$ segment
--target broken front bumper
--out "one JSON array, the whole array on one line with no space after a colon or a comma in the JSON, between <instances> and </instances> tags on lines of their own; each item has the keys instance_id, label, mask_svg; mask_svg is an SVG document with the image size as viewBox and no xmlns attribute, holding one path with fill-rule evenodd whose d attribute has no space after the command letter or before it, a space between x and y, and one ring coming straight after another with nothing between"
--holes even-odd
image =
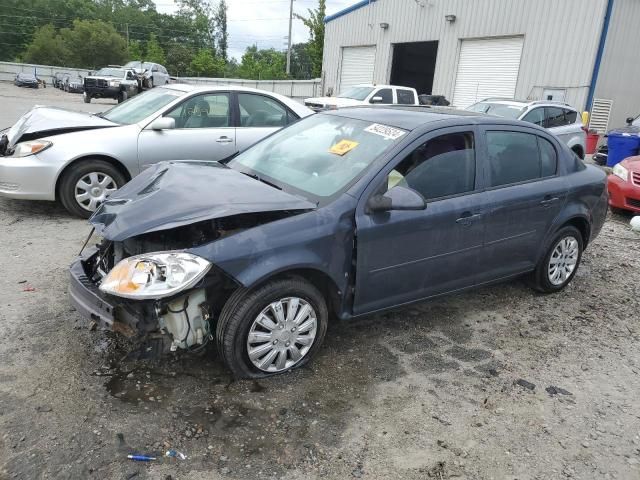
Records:
<instances>
[{"instance_id":1,"label":"broken front bumper","mask_svg":"<svg viewBox=\"0 0 640 480\"><path fill-rule=\"evenodd\" d=\"M72 304L84 318L95 321L100 328L114 331L129 337L149 332L157 328L157 319L152 313L154 308L144 302L134 303L108 296L100 291L96 285L86 275L84 264L85 260L96 254L96 250L92 249L87 257L75 259L70 268L70 278L69 293Z\"/></svg>"}]
</instances>

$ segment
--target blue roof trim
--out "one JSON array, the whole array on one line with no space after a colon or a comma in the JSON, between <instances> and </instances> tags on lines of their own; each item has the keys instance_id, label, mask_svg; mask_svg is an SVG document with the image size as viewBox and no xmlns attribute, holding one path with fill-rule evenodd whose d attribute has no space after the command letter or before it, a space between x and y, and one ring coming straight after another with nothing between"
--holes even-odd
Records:
<instances>
[{"instance_id":1,"label":"blue roof trim","mask_svg":"<svg viewBox=\"0 0 640 480\"><path fill-rule=\"evenodd\" d=\"M324 20L325 24L336 19L370 4L377 0L361 0L361 1L342 10L332 15L326 16Z\"/></svg>"},{"instance_id":2,"label":"blue roof trim","mask_svg":"<svg viewBox=\"0 0 640 480\"><path fill-rule=\"evenodd\" d=\"M590 111L592 107L597 82L602 59L603 55L609 27L610 19L611 18L614 0L608 0L605 16L601 33L597 52L588 93L585 109Z\"/></svg>"}]
</instances>

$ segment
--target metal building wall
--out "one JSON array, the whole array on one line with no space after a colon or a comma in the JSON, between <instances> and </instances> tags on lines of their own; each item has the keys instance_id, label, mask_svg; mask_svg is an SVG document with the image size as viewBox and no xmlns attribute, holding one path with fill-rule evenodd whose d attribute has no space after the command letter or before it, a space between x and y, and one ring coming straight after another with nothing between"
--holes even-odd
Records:
<instances>
[{"instance_id":1,"label":"metal building wall","mask_svg":"<svg viewBox=\"0 0 640 480\"><path fill-rule=\"evenodd\" d=\"M342 46L377 45L374 82L387 83L390 77L393 43L439 40L433 94L444 94L450 101L453 94L461 39L506 36L524 35L524 44L516 91L517 98L540 98L544 87L567 88L566 101L582 109L586 100L606 6L606 0L378 0L326 23L323 69L324 92L329 88L336 90L340 72ZM447 14L456 14L456 21L451 24L444 19ZM390 26L386 30L379 27L380 22L387 22Z\"/></svg>"},{"instance_id":2,"label":"metal building wall","mask_svg":"<svg viewBox=\"0 0 640 480\"><path fill-rule=\"evenodd\" d=\"M613 100L609 124L609 128L623 126L627 117L640 115L640 0L614 0L612 13L602 60L596 85L594 98Z\"/></svg>"}]
</instances>

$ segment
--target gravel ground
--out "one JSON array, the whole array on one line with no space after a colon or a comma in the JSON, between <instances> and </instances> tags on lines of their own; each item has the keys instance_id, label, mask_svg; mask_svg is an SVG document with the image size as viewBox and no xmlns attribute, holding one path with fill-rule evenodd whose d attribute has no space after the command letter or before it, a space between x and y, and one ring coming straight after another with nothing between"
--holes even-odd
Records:
<instances>
[{"instance_id":1,"label":"gravel ground","mask_svg":"<svg viewBox=\"0 0 640 480\"><path fill-rule=\"evenodd\" d=\"M72 218L56 203L0 200L0 479L168 479L270 478L463 479L640 479L640 379L639 326L640 236L628 231L629 217L611 215L598 238L586 252L576 278L564 292L548 296L537 294L518 281L451 297L359 321L331 324L323 350L309 367L268 380L234 382L214 355L199 357L179 355L154 361L127 357L127 345L111 335L91 329L68 304L66 269L89 232L85 222ZM80 98L52 90L23 93L0 85L0 93L20 112L34 99L85 108ZM126 459L128 452L161 454L171 447L187 455L185 460L165 458L139 465ZM2 109L0 121L7 124L16 119Z\"/></svg>"}]
</instances>

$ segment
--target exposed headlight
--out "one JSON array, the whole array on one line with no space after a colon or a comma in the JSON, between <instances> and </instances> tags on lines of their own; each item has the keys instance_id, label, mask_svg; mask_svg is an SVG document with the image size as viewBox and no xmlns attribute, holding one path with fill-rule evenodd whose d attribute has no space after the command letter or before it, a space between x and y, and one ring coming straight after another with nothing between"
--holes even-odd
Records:
<instances>
[{"instance_id":1,"label":"exposed headlight","mask_svg":"<svg viewBox=\"0 0 640 480\"><path fill-rule=\"evenodd\" d=\"M628 170L623 166L619 163L613 167L612 173L620 178L625 181L628 181Z\"/></svg>"},{"instance_id":2,"label":"exposed headlight","mask_svg":"<svg viewBox=\"0 0 640 480\"><path fill-rule=\"evenodd\" d=\"M110 81L109 84L112 87L116 87L120 86L120 81Z\"/></svg>"},{"instance_id":3,"label":"exposed headlight","mask_svg":"<svg viewBox=\"0 0 640 480\"><path fill-rule=\"evenodd\" d=\"M10 156L17 157L24 157L38 153L50 147L53 143L49 141L37 140L29 141L18 143L15 147L13 154Z\"/></svg>"},{"instance_id":4,"label":"exposed headlight","mask_svg":"<svg viewBox=\"0 0 640 480\"><path fill-rule=\"evenodd\" d=\"M114 295L134 299L153 299L167 297L185 289L191 288L200 281L211 267L211 263L198 256L182 252L160 252L133 256L119 262L104 279L99 288L103 292Z\"/></svg>"}]
</instances>

